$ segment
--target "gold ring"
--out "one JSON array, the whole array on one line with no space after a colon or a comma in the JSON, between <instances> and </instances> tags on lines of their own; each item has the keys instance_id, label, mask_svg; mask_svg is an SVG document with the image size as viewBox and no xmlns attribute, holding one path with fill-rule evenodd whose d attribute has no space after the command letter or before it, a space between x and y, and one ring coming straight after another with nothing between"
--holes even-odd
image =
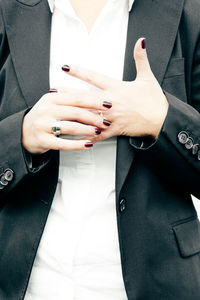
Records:
<instances>
[{"instance_id":1,"label":"gold ring","mask_svg":"<svg viewBox=\"0 0 200 300\"><path fill-rule=\"evenodd\" d=\"M99 110L98 112L101 117L104 118L103 112Z\"/></svg>"}]
</instances>

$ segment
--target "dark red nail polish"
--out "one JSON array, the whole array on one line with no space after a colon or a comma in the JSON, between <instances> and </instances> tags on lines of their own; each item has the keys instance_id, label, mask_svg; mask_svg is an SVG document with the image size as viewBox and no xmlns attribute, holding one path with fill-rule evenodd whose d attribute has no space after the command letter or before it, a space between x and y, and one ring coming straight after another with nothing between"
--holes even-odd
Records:
<instances>
[{"instance_id":1,"label":"dark red nail polish","mask_svg":"<svg viewBox=\"0 0 200 300\"><path fill-rule=\"evenodd\" d=\"M112 107L112 103L107 101L104 101L103 104L103 106L110 109Z\"/></svg>"},{"instance_id":2,"label":"dark red nail polish","mask_svg":"<svg viewBox=\"0 0 200 300\"><path fill-rule=\"evenodd\" d=\"M64 65L62 68L63 71L68 72L70 71L70 67L68 65Z\"/></svg>"},{"instance_id":3,"label":"dark red nail polish","mask_svg":"<svg viewBox=\"0 0 200 300\"><path fill-rule=\"evenodd\" d=\"M85 147L88 148L89 148L93 147L93 143L89 142L87 142L86 144L85 142Z\"/></svg>"},{"instance_id":4,"label":"dark red nail polish","mask_svg":"<svg viewBox=\"0 0 200 300\"><path fill-rule=\"evenodd\" d=\"M146 39L144 39L141 41L141 45L142 49L146 49Z\"/></svg>"},{"instance_id":5,"label":"dark red nail polish","mask_svg":"<svg viewBox=\"0 0 200 300\"><path fill-rule=\"evenodd\" d=\"M103 123L104 125L109 126L111 125L111 122L105 119L104 118Z\"/></svg>"},{"instance_id":6,"label":"dark red nail polish","mask_svg":"<svg viewBox=\"0 0 200 300\"><path fill-rule=\"evenodd\" d=\"M49 93L57 93L57 89L51 88L49 91Z\"/></svg>"},{"instance_id":7,"label":"dark red nail polish","mask_svg":"<svg viewBox=\"0 0 200 300\"><path fill-rule=\"evenodd\" d=\"M97 127L95 128L95 132L97 135L101 134L101 129Z\"/></svg>"}]
</instances>

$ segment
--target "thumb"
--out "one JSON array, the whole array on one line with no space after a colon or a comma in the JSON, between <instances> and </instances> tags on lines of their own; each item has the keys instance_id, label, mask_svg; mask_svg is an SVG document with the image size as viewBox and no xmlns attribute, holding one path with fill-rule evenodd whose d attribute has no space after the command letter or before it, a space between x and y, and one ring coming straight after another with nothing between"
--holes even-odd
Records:
<instances>
[{"instance_id":1,"label":"thumb","mask_svg":"<svg viewBox=\"0 0 200 300\"><path fill-rule=\"evenodd\" d=\"M144 38L140 38L136 43L134 49L134 57L136 66L137 74L137 79L147 79L152 78L153 74L151 70L147 55L146 48L146 39Z\"/></svg>"}]
</instances>

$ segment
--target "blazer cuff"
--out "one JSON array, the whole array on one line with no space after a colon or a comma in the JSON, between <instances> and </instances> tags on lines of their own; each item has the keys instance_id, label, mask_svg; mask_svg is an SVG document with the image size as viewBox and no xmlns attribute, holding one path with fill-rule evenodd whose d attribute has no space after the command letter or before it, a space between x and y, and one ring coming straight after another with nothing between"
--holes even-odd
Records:
<instances>
[{"instance_id":1,"label":"blazer cuff","mask_svg":"<svg viewBox=\"0 0 200 300\"><path fill-rule=\"evenodd\" d=\"M182 190L186 190L197 197L200 197L199 185L200 165L200 113L190 105L178 99L174 96L166 92L165 92L169 105L168 112L158 137L156 140L150 139L148 137L144 138L134 138L130 137L129 141L132 147L138 152L140 152L147 164L157 173L175 186L178 185Z\"/></svg>"},{"instance_id":2,"label":"blazer cuff","mask_svg":"<svg viewBox=\"0 0 200 300\"><path fill-rule=\"evenodd\" d=\"M26 163L27 168L30 173L36 173L39 171L48 164L51 159L53 151L51 150L50 150L43 154L40 154L36 155L32 154L26 150L26 149L22 147L23 152L24 156L24 159Z\"/></svg>"},{"instance_id":3,"label":"blazer cuff","mask_svg":"<svg viewBox=\"0 0 200 300\"><path fill-rule=\"evenodd\" d=\"M54 150L50 150L43 154L39 154L37 155L29 152L22 146L22 150L24 158L27 168L30 173L36 173L42 169L42 168L48 164L51 159L53 151ZM29 107L25 112L23 117L33 108L31 107Z\"/></svg>"}]
</instances>

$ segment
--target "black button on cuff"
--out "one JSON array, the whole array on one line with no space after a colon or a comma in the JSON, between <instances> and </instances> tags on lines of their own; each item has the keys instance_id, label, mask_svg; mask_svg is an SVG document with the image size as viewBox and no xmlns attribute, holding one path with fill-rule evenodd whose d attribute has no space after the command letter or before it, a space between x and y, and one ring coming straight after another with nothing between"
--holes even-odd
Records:
<instances>
[{"instance_id":1,"label":"black button on cuff","mask_svg":"<svg viewBox=\"0 0 200 300\"><path fill-rule=\"evenodd\" d=\"M120 212L123 212L125 210L126 206L126 201L124 198L120 200L119 207Z\"/></svg>"},{"instance_id":2,"label":"black button on cuff","mask_svg":"<svg viewBox=\"0 0 200 300\"><path fill-rule=\"evenodd\" d=\"M4 176L5 175L1 176L0 180L0 184L4 186L7 186L8 185L8 181L7 181Z\"/></svg>"},{"instance_id":3,"label":"black button on cuff","mask_svg":"<svg viewBox=\"0 0 200 300\"><path fill-rule=\"evenodd\" d=\"M197 155L199 148L199 144L194 144L196 145L193 145L192 149L192 153L193 155Z\"/></svg>"},{"instance_id":4,"label":"black button on cuff","mask_svg":"<svg viewBox=\"0 0 200 300\"><path fill-rule=\"evenodd\" d=\"M11 182L13 180L14 176L14 172L10 169L6 169L4 173L4 177L6 181Z\"/></svg>"},{"instance_id":5,"label":"black button on cuff","mask_svg":"<svg viewBox=\"0 0 200 300\"><path fill-rule=\"evenodd\" d=\"M190 136L185 144L185 148L189 150L193 148L194 142L192 138Z\"/></svg>"},{"instance_id":6,"label":"black button on cuff","mask_svg":"<svg viewBox=\"0 0 200 300\"><path fill-rule=\"evenodd\" d=\"M186 144L189 138L189 136L187 132L185 131L181 131L178 135L178 139L181 144Z\"/></svg>"},{"instance_id":7,"label":"black button on cuff","mask_svg":"<svg viewBox=\"0 0 200 300\"><path fill-rule=\"evenodd\" d=\"M197 154L197 158L200 162L200 149Z\"/></svg>"}]
</instances>

